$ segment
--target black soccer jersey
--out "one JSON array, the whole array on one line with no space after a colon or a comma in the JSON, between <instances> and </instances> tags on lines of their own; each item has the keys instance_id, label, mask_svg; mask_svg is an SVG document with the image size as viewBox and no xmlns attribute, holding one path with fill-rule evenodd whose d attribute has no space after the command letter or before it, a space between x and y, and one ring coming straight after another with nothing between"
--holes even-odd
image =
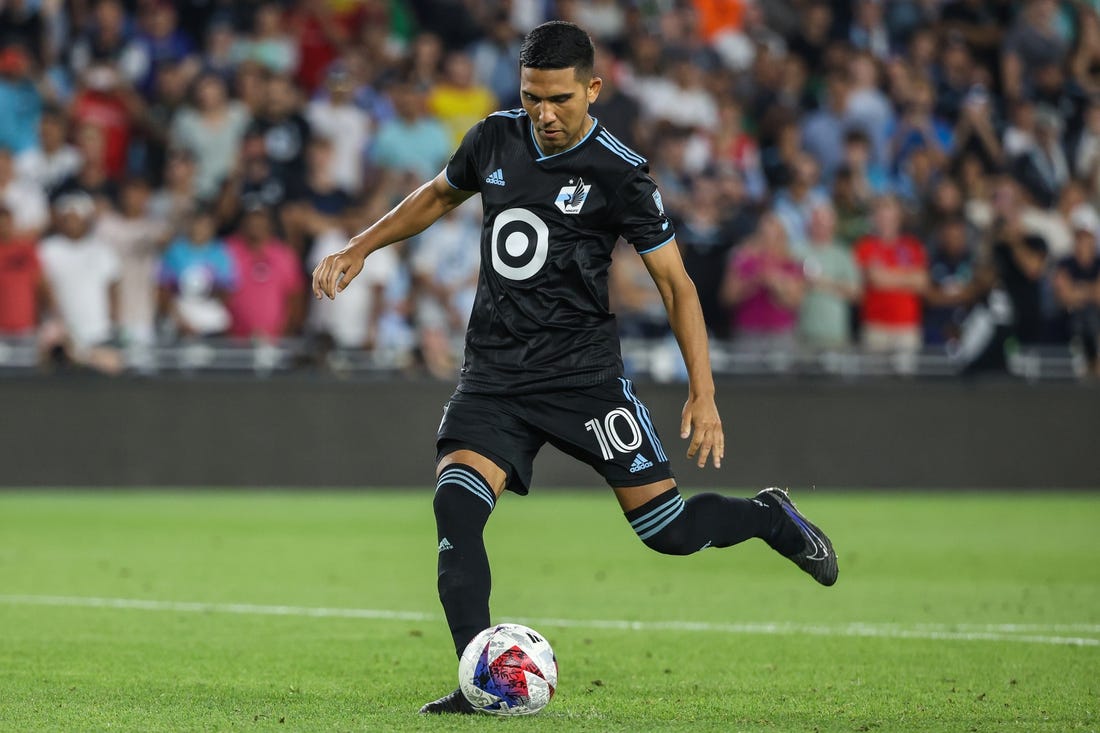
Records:
<instances>
[{"instance_id":1,"label":"black soccer jersey","mask_svg":"<svg viewBox=\"0 0 1100 733\"><path fill-rule=\"evenodd\" d=\"M595 121L587 135L570 150L544 156L535 141L529 118L523 110L496 112L471 128L445 168L448 182L457 189L481 192L484 213L479 283L469 327L459 390L474 393L519 393L591 386L623 374L615 320L608 303L608 272L615 243L620 235L640 253L651 252L671 241L674 233L644 158L621 143Z\"/></svg>"}]
</instances>

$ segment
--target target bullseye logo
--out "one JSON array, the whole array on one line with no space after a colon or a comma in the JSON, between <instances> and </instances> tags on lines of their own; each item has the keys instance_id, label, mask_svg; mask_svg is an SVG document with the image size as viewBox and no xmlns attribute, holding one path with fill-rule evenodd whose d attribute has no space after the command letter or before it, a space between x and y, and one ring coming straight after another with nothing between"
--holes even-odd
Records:
<instances>
[{"instance_id":1,"label":"target bullseye logo","mask_svg":"<svg viewBox=\"0 0 1100 733\"><path fill-rule=\"evenodd\" d=\"M494 221L492 233L492 262L494 270L503 277L516 281L526 280L539 272L547 260L549 233L546 223L531 211L523 208L512 208L503 211L497 215Z\"/></svg>"}]
</instances>

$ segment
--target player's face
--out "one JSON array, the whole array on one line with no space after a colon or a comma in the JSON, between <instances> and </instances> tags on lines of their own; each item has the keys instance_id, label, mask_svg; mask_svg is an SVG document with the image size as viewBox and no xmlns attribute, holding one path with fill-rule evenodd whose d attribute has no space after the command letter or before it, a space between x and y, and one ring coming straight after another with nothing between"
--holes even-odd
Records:
<instances>
[{"instance_id":1,"label":"player's face","mask_svg":"<svg viewBox=\"0 0 1100 733\"><path fill-rule=\"evenodd\" d=\"M523 106L532 121L537 141L544 154L551 154L563 151L576 144L589 129L588 116L588 107L597 98L602 82L598 77L577 80L574 69L535 69L523 67L521 71L521 97Z\"/></svg>"}]
</instances>

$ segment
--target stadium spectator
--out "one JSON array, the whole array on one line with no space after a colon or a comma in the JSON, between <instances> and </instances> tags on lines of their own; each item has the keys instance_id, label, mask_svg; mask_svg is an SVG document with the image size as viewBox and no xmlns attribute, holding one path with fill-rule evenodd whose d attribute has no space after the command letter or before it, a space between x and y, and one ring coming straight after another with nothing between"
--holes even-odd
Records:
<instances>
[{"instance_id":1,"label":"stadium spectator","mask_svg":"<svg viewBox=\"0 0 1100 733\"><path fill-rule=\"evenodd\" d=\"M984 294L984 289L978 279L973 249L969 241L966 221L960 216L949 216L939 224L928 266L928 287L924 294L923 326L924 344L931 346L942 346L956 343L961 336L964 324L972 308Z\"/></svg>"},{"instance_id":2,"label":"stadium spectator","mask_svg":"<svg viewBox=\"0 0 1100 733\"><path fill-rule=\"evenodd\" d=\"M735 175L724 175L719 178L699 177L693 181L690 195L691 205L677 212L670 213L686 270L696 286L708 332L724 340L729 334L729 319L727 310L720 299L726 264L731 252L755 227L755 216L748 208L740 178Z\"/></svg>"},{"instance_id":3,"label":"stadium spectator","mask_svg":"<svg viewBox=\"0 0 1100 733\"><path fill-rule=\"evenodd\" d=\"M227 239L226 244L237 274L237 285L228 299L231 321L230 334L235 337L270 340L294 334L301 324L304 292L304 283L298 259L290 248L274 235L271 211L265 205L253 203L245 211L238 232Z\"/></svg>"},{"instance_id":4,"label":"stadium spectator","mask_svg":"<svg viewBox=\"0 0 1100 733\"><path fill-rule=\"evenodd\" d=\"M123 81L117 69L110 65L101 63L87 69L81 76L81 86L73 100L71 110L74 126L79 130L88 127L97 131L101 136L103 143L101 164L109 178L115 181L121 180L127 170L127 155L133 132L133 114L137 101L133 92L123 87Z\"/></svg>"},{"instance_id":5,"label":"stadium spectator","mask_svg":"<svg viewBox=\"0 0 1100 733\"><path fill-rule=\"evenodd\" d=\"M0 336L24 336L33 334L39 322L43 306L52 307L52 295L44 277L34 241L16 237L14 226L14 217L9 209L0 203Z\"/></svg>"},{"instance_id":6,"label":"stadium spectator","mask_svg":"<svg viewBox=\"0 0 1100 733\"><path fill-rule=\"evenodd\" d=\"M980 159L986 171L991 171L1001 167L1005 162L1005 154L995 127L993 116L994 112L989 95L984 86L976 85L969 89L963 97L958 110L958 122L954 131L954 135L956 156L974 155Z\"/></svg>"},{"instance_id":7,"label":"stadium spectator","mask_svg":"<svg viewBox=\"0 0 1100 733\"><path fill-rule=\"evenodd\" d=\"M921 323L921 296L928 286L927 257L922 243L901 231L902 211L898 200L889 194L876 200L873 213L873 231L856 244L854 254L863 276L863 295L860 321L862 343L865 349L875 352L914 353L920 350L922 342Z\"/></svg>"},{"instance_id":8,"label":"stadium spectator","mask_svg":"<svg viewBox=\"0 0 1100 733\"><path fill-rule=\"evenodd\" d=\"M1061 145L1062 122L1054 111L1046 108L1035 109L1034 116L1033 138L1021 142L1022 148L1012 159L1013 174L1040 207L1049 208L1054 205L1070 176L1069 165Z\"/></svg>"},{"instance_id":9,"label":"stadium spectator","mask_svg":"<svg viewBox=\"0 0 1100 733\"><path fill-rule=\"evenodd\" d=\"M42 190L34 181L17 178L12 150L0 146L0 205L5 206L14 218L15 235L21 238L36 239L45 229L49 221L48 203Z\"/></svg>"},{"instance_id":10,"label":"stadium spectator","mask_svg":"<svg viewBox=\"0 0 1100 733\"><path fill-rule=\"evenodd\" d=\"M744 191L750 200L756 202L762 201L767 193L767 184L761 160L761 153L755 137L746 131L743 124L743 110L735 101L729 100L722 103L719 108L719 125L712 141L712 152L715 165L738 176L744 183Z\"/></svg>"},{"instance_id":11,"label":"stadium spectator","mask_svg":"<svg viewBox=\"0 0 1100 733\"><path fill-rule=\"evenodd\" d=\"M668 52L666 62L671 70L671 74L647 84L644 93L637 97L648 120L658 124L662 123L685 129L698 129L712 134L718 127L718 108L714 97L704 84L703 71L685 50L675 49Z\"/></svg>"},{"instance_id":12,"label":"stadium spectator","mask_svg":"<svg viewBox=\"0 0 1100 733\"><path fill-rule=\"evenodd\" d=\"M834 71L827 76L824 102L820 109L801 120L802 144L804 149L816 159L821 169L823 179L830 184L842 160L844 135L849 125L847 114L850 83L843 73Z\"/></svg>"},{"instance_id":13,"label":"stadium spectator","mask_svg":"<svg viewBox=\"0 0 1100 733\"><path fill-rule=\"evenodd\" d=\"M1074 238L1074 252L1057 263L1053 278L1054 293L1059 309L1055 322L1055 335L1061 340L1077 342L1085 356L1090 376L1100 377L1100 360L1098 356L1098 340L1100 336L1100 260L1097 249L1100 232L1100 217L1089 204L1080 204L1070 217Z\"/></svg>"},{"instance_id":14,"label":"stadium spectator","mask_svg":"<svg viewBox=\"0 0 1100 733\"><path fill-rule=\"evenodd\" d=\"M993 295L993 308L1002 321L1007 321L1005 332L1022 345L1029 346L1041 343L1044 335L1043 280L1047 264L1049 248L1045 239L1026 230L1024 222L1024 206L1018 184L1010 179L1001 179L995 188L993 205L994 219L990 232L991 240L990 257L997 291Z\"/></svg>"},{"instance_id":15,"label":"stadium spectator","mask_svg":"<svg viewBox=\"0 0 1100 733\"><path fill-rule=\"evenodd\" d=\"M0 10L0 48L9 47L18 47L24 49L35 65L42 65L46 58L46 41L45 24L39 4L28 0L8 0Z\"/></svg>"},{"instance_id":16,"label":"stadium spectator","mask_svg":"<svg viewBox=\"0 0 1100 733\"><path fill-rule=\"evenodd\" d=\"M256 10L252 20L252 31L248 37L237 41L233 49L233 56L236 63L253 62L276 75L291 75L297 70L299 61L298 56L298 48L293 37L285 30L283 20L283 10L277 2L261 4Z\"/></svg>"},{"instance_id":17,"label":"stadium spectator","mask_svg":"<svg viewBox=\"0 0 1100 733\"><path fill-rule=\"evenodd\" d=\"M156 275L162 249L169 235L163 222L152 217L149 211L150 188L146 180L134 177L126 180L120 187L118 207L100 213L93 237L113 247L119 264L118 291L118 336L123 344L152 344L154 337L157 297Z\"/></svg>"},{"instance_id":18,"label":"stadium spectator","mask_svg":"<svg viewBox=\"0 0 1100 733\"><path fill-rule=\"evenodd\" d=\"M935 93L932 84L927 79L919 78L913 82L904 101L904 108L891 133L890 146L891 173L895 174L903 167L912 153L918 149L930 150L936 168L941 170L954 146L954 137L952 128L946 121L934 116Z\"/></svg>"},{"instance_id":19,"label":"stadium spectator","mask_svg":"<svg viewBox=\"0 0 1100 733\"><path fill-rule=\"evenodd\" d=\"M333 229L343 230L343 221L354 203L353 197L335 181L332 160L335 154L335 145L326 138L316 138L311 142L307 155L308 174L298 200L284 205L281 215L286 231L286 241L298 252L309 252L309 241L314 237Z\"/></svg>"},{"instance_id":20,"label":"stadium spectator","mask_svg":"<svg viewBox=\"0 0 1100 733\"><path fill-rule=\"evenodd\" d=\"M118 283L121 268L117 256L109 245L95 236L92 230L95 203L87 194L77 193L61 197L56 204L57 232L41 241L39 253L43 268L56 301L61 328L47 328L47 345L63 347L74 361L108 373L117 373L124 367L120 355L113 346L118 322Z\"/></svg>"},{"instance_id":21,"label":"stadium spectator","mask_svg":"<svg viewBox=\"0 0 1100 733\"><path fill-rule=\"evenodd\" d=\"M354 350L361 349L371 351L382 345L382 318L387 308L386 291L388 285L398 279L401 266L398 253L391 248L384 248L366 261L362 273L341 294L341 299L316 303L310 309L309 330L330 340L336 348ZM315 236L307 260L307 266L314 269L325 256L339 251L347 245L350 231L356 230L365 218L362 212L353 210L339 225L326 229Z\"/></svg>"},{"instance_id":22,"label":"stadium spectator","mask_svg":"<svg viewBox=\"0 0 1100 733\"><path fill-rule=\"evenodd\" d=\"M884 18L884 4L879 0L856 0L854 4L854 11L852 20L848 30L848 40L855 48L868 53L877 58L883 60L889 56L892 50L891 36Z\"/></svg>"},{"instance_id":23,"label":"stadium spectator","mask_svg":"<svg viewBox=\"0 0 1100 733\"><path fill-rule=\"evenodd\" d=\"M129 21L121 0L100 0L93 5L91 22L68 48L68 69L78 73L94 65L102 65L124 69L128 78L132 80L141 74L141 52L130 41L127 26Z\"/></svg>"},{"instance_id":24,"label":"stadium spectator","mask_svg":"<svg viewBox=\"0 0 1100 733\"><path fill-rule=\"evenodd\" d=\"M117 183L109 177L106 165L105 147L106 143L102 130L89 124L76 129L76 145L83 162L75 174L62 181L52 193L51 201L55 201L62 196L74 193L83 193L93 198L99 210L104 210L117 196Z\"/></svg>"},{"instance_id":25,"label":"stadium spectator","mask_svg":"<svg viewBox=\"0 0 1100 733\"><path fill-rule=\"evenodd\" d=\"M1061 64L1070 49L1058 26L1058 4L1056 0L1028 0L1004 40L1002 48L1001 76L1003 93L1011 101L1018 101L1027 95L1029 83L1034 80L1028 76L1027 71L1049 64Z\"/></svg>"},{"instance_id":26,"label":"stadium spectator","mask_svg":"<svg viewBox=\"0 0 1100 733\"><path fill-rule=\"evenodd\" d=\"M193 86L192 104L181 110L171 125L171 146L188 150L196 161L195 195L205 201L213 201L229 172L251 118L247 110L240 102L228 99L225 81L217 74L207 73L198 78Z\"/></svg>"},{"instance_id":27,"label":"stadium spectator","mask_svg":"<svg viewBox=\"0 0 1100 733\"><path fill-rule=\"evenodd\" d=\"M846 99L846 109L847 131L845 141L851 140L848 136L853 129L864 132L869 144L869 164L880 169L885 169L889 164L889 133L895 123L895 114L889 99L880 89L879 68L874 58L869 53L858 53L853 56L848 67L850 91Z\"/></svg>"},{"instance_id":28,"label":"stadium spectator","mask_svg":"<svg viewBox=\"0 0 1100 733\"><path fill-rule=\"evenodd\" d=\"M302 182L298 180L286 183L275 173L275 168L266 154L264 139L258 132L250 132L245 135L235 164L222 187L216 208L220 231L230 231L237 228L242 211L255 206L261 206L276 211L282 211L285 202L301 198Z\"/></svg>"},{"instance_id":29,"label":"stadium spectator","mask_svg":"<svg viewBox=\"0 0 1100 733\"><path fill-rule=\"evenodd\" d=\"M847 348L851 343L850 312L852 304L858 300L861 291L860 278L851 250L838 243L835 236L836 216L831 204L822 204L812 210L809 228L808 248L803 259L803 272L806 280L804 297L801 303L798 320L798 332L802 344L814 350Z\"/></svg>"},{"instance_id":30,"label":"stadium spectator","mask_svg":"<svg viewBox=\"0 0 1100 733\"><path fill-rule=\"evenodd\" d=\"M396 117L382 124L372 145L371 159L375 166L385 171L398 173L408 171L423 179L430 178L441 170L451 154L450 141L445 127L436 119L426 114L424 93L407 80L398 80L391 85L389 93L393 101Z\"/></svg>"},{"instance_id":31,"label":"stadium spectator","mask_svg":"<svg viewBox=\"0 0 1100 733\"><path fill-rule=\"evenodd\" d=\"M518 90L520 85L518 60L521 40L516 33L508 14L504 9L500 9L493 16L487 26L485 37L475 42L470 49L475 71L476 78L482 80L499 101L502 108L509 109L519 106ZM596 63L606 62L606 55L602 59L598 53ZM600 74L605 81L605 88L610 75Z\"/></svg>"},{"instance_id":32,"label":"stadium spectator","mask_svg":"<svg viewBox=\"0 0 1100 733\"><path fill-rule=\"evenodd\" d=\"M216 237L215 217L208 212L198 211L191 220L188 234L175 238L168 247L160 263L158 278L160 310L167 316L173 330L184 337L217 335L227 332L230 326L230 315L225 302L236 285L236 274L231 257L223 241Z\"/></svg>"},{"instance_id":33,"label":"stadium spectator","mask_svg":"<svg viewBox=\"0 0 1100 733\"><path fill-rule=\"evenodd\" d=\"M1070 69L1072 78L1085 94L1094 95L1100 93L1100 16L1098 8L1081 5L1076 8L1078 17L1076 48L1071 58Z\"/></svg>"},{"instance_id":34,"label":"stadium spectator","mask_svg":"<svg viewBox=\"0 0 1100 733\"><path fill-rule=\"evenodd\" d=\"M128 153L128 169L139 172L151 185L156 186L161 183L171 136L171 130L175 118L186 102L191 78L183 62L164 62L157 65L151 98L139 107L135 115L135 139Z\"/></svg>"},{"instance_id":35,"label":"stadium spectator","mask_svg":"<svg viewBox=\"0 0 1100 733\"><path fill-rule=\"evenodd\" d=\"M858 195L855 180L855 175L849 168L842 166L838 171L833 183L832 198L837 215L837 237L840 244L852 249L856 242L870 231L871 208L870 202Z\"/></svg>"},{"instance_id":36,"label":"stadium spectator","mask_svg":"<svg viewBox=\"0 0 1100 733\"><path fill-rule=\"evenodd\" d=\"M1085 112L1083 130L1076 143L1074 159L1074 172L1078 179L1082 181L1091 194L1091 200L1095 208L1100 206L1100 96L1094 96Z\"/></svg>"},{"instance_id":37,"label":"stadium spectator","mask_svg":"<svg viewBox=\"0 0 1100 733\"><path fill-rule=\"evenodd\" d=\"M180 69L180 73L188 80L198 70L198 61L193 57L194 45L191 38L178 28L178 12L170 0L155 0L142 8L139 14L139 31L134 39L131 64L127 77L147 98L152 96L161 69L166 66Z\"/></svg>"},{"instance_id":38,"label":"stadium spectator","mask_svg":"<svg viewBox=\"0 0 1100 733\"><path fill-rule=\"evenodd\" d=\"M163 223L167 232L174 237L184 234L189 227L191 219L200 211L209 209L209 204L200 205L195 193L196 162L193 154L185 149L177 149L169 152L163 178L163 185L151 195L149 205L150 216Z\"/></svg>"},{"instance_id":39,"label":"stadium spectator","mask_svg":"<svg viewBox=\"0 0 1100 733\"><path fill-rule=\"evenodd\" d=\"M44 108L39 127L38 141L36 145L22 152L16 159L16 168L18 176L39 186L47 195L51 195L65 180L75 175L83 163L83 158L79 150L68 142L69 129L67 117L62 110L56 107Z\"/></svg>"},{"instance_id":40,"label":"stadium spectator","mask_svg":"<svg viewBox=\"0 0 1100 733\"><path fill-rule=\"evenodd\" d=\"M805 285L801 265L789 253L785 228L776 214L768 212L762 216L755 232L731 257L722 292L722 300L730 309L731 327L736 347L752 354L792 353L796 346L795 334L799 309L805 293Z\"/></svg>"},{"instance_id":41,"label":"stadium spectator","mask_svg":"<svg viewBox=\"0 0 1100 733\"><path fill-rule=\"evenodd\" d=\"M30 59L20 46L10 45L6 47L0 45L0 146L8 149L17 155L37 145L37 131L43 104L42 96L31 74Z\"/></svg>"},{"instance_id":42,"label":"stadium spectator","mask_svg":"<svg viewBox=\"0 0 1100 733\"><path fill-rule=\"evenodd\" d=\"M774 202L774 211L786 230L786 242L795 256L800 257L805 253L807 246L808 229L812 211L817 207L827 203L827 195L818 187L819 171L818 166L811 156L802 153L795 161L793 172L793 178L788 185L776 194Z\"/></svg>"},{"instance_id":43,"label":"stadium spectator","mask_svg":"<svg viewBox=\"0 0 1100 733\"><path fill-rule=\"evenodd\" d=\"M478 211L457 209L441 219L417 238L410 262L416 299L416 320L422 356L429 373L438 378L452 378L457 368L456 357L461 354L461 341L470 317L476 291L480 261L479 251L469 243L478 239L481 221Z\"/></svg>"},{"instance_id":44,"label":"stadium spectator","mask_svg":"<svg viewBox=\"0 0 1100 733\"><path fill-rule=\"evenodd\" d=\"M285 75L272 75L265 84L266 98L263 113L251 121L247 131L263 136L265 154L270 161L275 175L288 188L304 179L306 171L306 152L312 133L310 125L301 112L300 93L290 77Z\"/></svg>"},{"instance_id":45,"label":"stadium spectator","mask_svg":"<svg viewBox=\"0 0 1100 733\"><path fill-rule=\"evenodd\" d=\"M808 5L800 15L799 30L790 43L790 52L802 59L807 67L817 73L822 67L826 47L829 43L831 27L833 23L833 13L830 3L816 0Z\"/></svg>"},{"instance_id":46,"label":"stadium spectator","mask_svg":"<svg viewBox=\"0 0 1100 733\"><path fill-rule=\"evenodd\" d=\"M473 62L467 54L455 51L448 54L444 61L442 78L429 93L426 102L429 112L441 122L448 131L451 147L455 148L460 144L465 133L477 122L498 108L496 99L489 89L475 81Z\"/></svg>"},{"instance_id":47,"label":"stadium spectator","mask_svg":"<svg viewBox=\"0 0 1100 733\"><path fill-rule=\"evenodd\" d=\"M369 115L355 103L353 97L354 87L351 73L344 65L334 65L327 74L324 90L319 97L310 102L305 115L314 134L328 141L334 148L329 162L331 178L337 186L350 194L358 194L363 186L363 173L366 151L368 147L372 130L372 125Z\"/></svg>"}]
</instances>

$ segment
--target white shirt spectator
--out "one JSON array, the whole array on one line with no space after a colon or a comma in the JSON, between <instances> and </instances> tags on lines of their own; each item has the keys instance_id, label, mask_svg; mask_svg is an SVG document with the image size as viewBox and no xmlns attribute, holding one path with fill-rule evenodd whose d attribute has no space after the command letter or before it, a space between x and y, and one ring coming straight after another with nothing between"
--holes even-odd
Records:
<instances>
[{"instance_id":1,"label":"white shirt spectator","mask_svg":"<svg viewBox=\"0 0 1100 733\"><path fill-rule=\"evenodd\" d=\"M699 128L712 132L717 129L719 120L718 107L712 95L705 89L700 87L688 88L682 87L668 79L656 79L644 85L645 91L638 98L650 118L669 122L680 127L689 128Z\"/></svg>"},{"instance_id":2,"label":"white shirt spectator","mask_svg":"<svg viewBox=\"0 0 1100 733\"><path fill-rule=\"evenodd\" d=\"M411 269L415 274L446 288L451 294L450 302L445 304L430 295L421 295L417 304L418 326L451 331L448 308L462 316L461 330L451 336L461 336L469 319L474 300L480 263L480 248L474 244L478 241L480 220L466 211L459 211L438 221L418 237L411 261Z\"/></svg>"},{"instance_id":3,"label":"white shirt spectator","mask_svg":"<svg viewBox=\"0 0 1100 733\"><path fill-rule=\"evenodd\" d=\"M374 252L365 260L363 269L359 276L334 300L325 299L312 304L310 311L310 322L311 330L322 333L328 333L340 348L361 349L373 335L377 340L379 335L369 333L375 309L385 305L376 301L376 291L394 279L400 265L396 254L391 247L385 247ZM325 256L339 251L346 246L348 238L346 233L338 229L329 229L316 237L309 258L309 267L314 269Z\"/></svg>"},{"instance_id":4,"label":"white shirt spectator","mask_svg":"<svg viewBox=\"0 0 1100 733\"><path fill-rule=\"evenodd\" d=\"M350 193L358 193L362 187L364 152L370 140L371 124L369 115L351 103L334 105L328 99L318 99L308 105L306 117L314 133L329 140L333 147L330 166L330 174L333 181L338 187Z\"/></svg>"},{"instance_id":5,"label":"white shirt spectator","mask_svg":"<svg viewBox=\"0 0 1100 733\"><path fill-rule=\"evenodd\" d=\"M157 292L157 274L161 246L167 234L163 223L151 217L127 218L112 212L107 212L100 218L95 230L95 237L113 248L119 264L119 324L126 339L139 344L151 344L154 339Z\"/></svg>"},{"instance_id":6,"label":"white shirt spectator","mask_svg":"<svg viewBox=\"0 0 1100 733\"><path fill-rule=\"evenodd\" d=\"M77 147L66 144L52 152L47 152L39 147L30 148L18 156L15 165L18 177L34 183L46 192L52 191L65 180L79 171L83 163L83 158Z\"/></svg>"},{"instance_id":7,"label":"white shirt spectator","mask_svg":"<svg viewBox=\"0 0 1100 733\"><path fill-rule=\"evenodd\" d=\"M86 348L106 343L112 339L112 325L110 305L110 289L120 276L120 264L113 250L94 235L88 235L77 241L61 235L53 235L41 241L39 253L45 273L54 293L61 317L76 348Z\"/></svg>"},{"instance_id":8,"label":"white shirt spectator","mask_svg":"<svg viewBox=\"0 0 1100 733\"><path fill-rule=\"evenodd\" d=\"M41 187L33 181L16 178L0 189L0 199L8 210L12 212L14 227L17 233L23 236L36 236L44 230L49 222L49 211L47 199Z\"/></svg>"}]
</instances>

